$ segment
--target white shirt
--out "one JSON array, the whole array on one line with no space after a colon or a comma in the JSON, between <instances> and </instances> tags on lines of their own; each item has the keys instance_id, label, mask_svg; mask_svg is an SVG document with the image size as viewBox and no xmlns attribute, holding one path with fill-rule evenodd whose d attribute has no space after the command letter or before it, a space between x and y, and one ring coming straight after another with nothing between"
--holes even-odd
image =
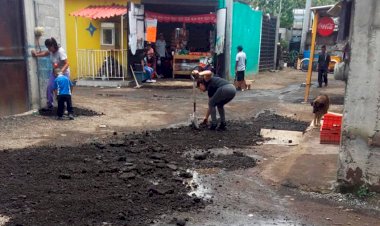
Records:
<instances>
[{"instance_id":1,"label":"white shirt","mask_svg":"<svg viewBox=\"0 0 380 226\"><path fill-rule=\"evenodd\" d=\"M156 46L156 51L160 57L165 57L166 44L165 40L162 40L158 39L155 44Z\"/></svg>"},{"instance_id":2,"label":"white shirt","mask_svg":"<svg viewBox=\"0 0 380 226\"><path fill-rule=\"evenodd\" d=\"M50 59L52 63L53 64L57 63L59 67L60 68L61 68L65 65L64 61L67 60L67 56L65 50L61 47L59 47L58 51L57 51L54 53L50 53ZM69 72L69 68L68 67L66 71Z\"/></svg>"},{"instance_id":3,"label":"white shirt","mask_svg":"<svg viewBox=\"0 0 380 226\"><path fill-rule=\"evenodd\" d=\"M246 69L246 54L242 51L241 51L237 53L236 57L237 71L245 71Z\"/></svg>"}]
</instances>

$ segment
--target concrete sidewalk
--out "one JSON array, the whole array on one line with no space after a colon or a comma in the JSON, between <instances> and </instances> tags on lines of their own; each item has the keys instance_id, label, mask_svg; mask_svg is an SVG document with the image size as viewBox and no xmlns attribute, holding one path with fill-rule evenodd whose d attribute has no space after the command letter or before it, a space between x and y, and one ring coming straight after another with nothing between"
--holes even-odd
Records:
<instances>
[{"instance_id":1,"label":"concrete sidewalk","mask_svg":"<svg viewBox=\"0 0 380 226\"><path fill-rule=\"evenodd\" d=\"M272 154L273 161L268 161L269 163L264 165L264 169L262 173L263 177L272 182L287 187L294 188L298 188L305 191L311 191L321 193L329 193L333 191L337 176L337 168L339 149L339 145L324 144L320 144L319 137L319 128L309 127L309 129L304 135L299 145L295 146L289 146L265 145L264 150L270 149L275 150Z\"/></svg>"}]
</instances>

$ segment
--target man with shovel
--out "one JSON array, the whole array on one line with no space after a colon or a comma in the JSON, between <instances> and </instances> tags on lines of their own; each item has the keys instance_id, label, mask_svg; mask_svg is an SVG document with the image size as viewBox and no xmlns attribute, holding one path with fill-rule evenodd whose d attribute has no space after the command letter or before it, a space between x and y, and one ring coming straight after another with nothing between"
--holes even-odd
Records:
<instances>
[{"instance_id":1,"label":"man with shovel","mask_svg":"<svg viewBox=\"0 0 380 226\"><path fill-rule=\"evenodd\" d=\"M226 125L225 116L224 105L231 101L236 95L236 89L233 84L232 84L226 80L219 77L213 77L213 71L207 70L200 72L195 70L191 73L195 76L198 77L197 86L202 92L208 91L209 100L208 104L209 106L204 120L202 124L207 125L209 116L211 115L211 126L208 128L211 130L217 130L215 129L222 131L227 129ZM216 108L218 108L220 119L220 124L218 128L217 125Z\"/></svg>"}]
</instances>

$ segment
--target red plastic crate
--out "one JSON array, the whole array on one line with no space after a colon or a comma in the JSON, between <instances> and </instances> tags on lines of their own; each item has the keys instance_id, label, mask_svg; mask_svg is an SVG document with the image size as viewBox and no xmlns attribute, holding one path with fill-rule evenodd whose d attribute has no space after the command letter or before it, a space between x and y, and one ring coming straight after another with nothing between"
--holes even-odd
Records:
<instances>
[{"instance_id":1,"label":"red plastic crate","mask_svg":"<svg viewBox=\"0 0 380 226\"><path fill-rule=\"evenodd\" d=\"M342 115L338 114L330 113L328 113L324 115L323 119L323 123L321 127L322 130L341 130L342 119Z\"/></svg>"},{"instance_id":2,"label":"red plastic crate","mask_svg":"<svg viewBox=\"0 0 380 226\"><path fill-rule=\"evenodd\" d=\"M320 143L323 144L340 144L341 131L342 117L343 116L339 114L329 113L324 115L323 121L320 130Z\"/></svg>"},{"instance_id":3,"label":"red plastic crate","mask_svg":"<svg viewBox=\"0 0 380 226\"><path fill-rule=\"evenodd\" d=\"M323 144L340 144L340 133L321 133L320 136L320 143Z\"/></svg>"}]
</instances>

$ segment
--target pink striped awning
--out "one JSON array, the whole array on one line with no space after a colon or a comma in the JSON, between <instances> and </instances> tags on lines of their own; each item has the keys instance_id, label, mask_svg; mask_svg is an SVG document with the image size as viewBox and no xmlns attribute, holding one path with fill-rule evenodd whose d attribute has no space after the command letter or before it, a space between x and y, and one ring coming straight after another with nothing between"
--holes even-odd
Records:
<instances>
[{"instance_id":1,"label":"pink striped awning","mask_svg":"<svg viewBox=\"0 0 380 226\"><path fill-rule=\"evenodd\" d=\"M145 17L148 18L153 19L157 19L158 22L171 23L175 22L186 23L207 24L215 24L216 22L216 14L210 14L190 15L176 15L164 14L146 11L145 13Z\"/></svg>"},{"instance_id":2,"label":"pink striped awning","mask_svg":"<svg viewBox=\"0 0 380 226\"><path fill-rule=\"evenodd\" d=\"M100 19L109 18L117 16L121 16L125 14L127 14L128 10L126 6L118 5L99 6L95 6L91 5L87 7L76 11L69 14L69 15L77 17L83 17L93 19Z\"/></svg>"}]
</instances>

